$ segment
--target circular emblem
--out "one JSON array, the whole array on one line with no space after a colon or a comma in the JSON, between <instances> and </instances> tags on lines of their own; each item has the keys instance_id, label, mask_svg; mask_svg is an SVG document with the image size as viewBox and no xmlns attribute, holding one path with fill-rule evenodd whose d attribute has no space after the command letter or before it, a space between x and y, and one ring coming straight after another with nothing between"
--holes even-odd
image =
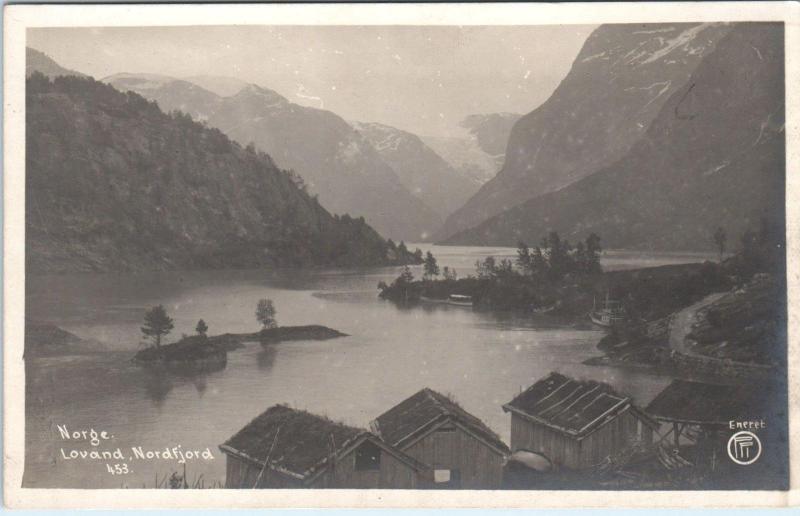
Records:
<instances>
[{"instance_id":1,"label":"circular emblem","mask_svg":"<svg viewBox=\"0 0 800 516\"><path fill-rule=\"evenodd\" d=\"M747 431L740 431L731 436L727 445L727 452L732 461L741 465L748 465L753 463L760 457L762 450L760 439L754 433Z\"/></svg>"}]
</instances>

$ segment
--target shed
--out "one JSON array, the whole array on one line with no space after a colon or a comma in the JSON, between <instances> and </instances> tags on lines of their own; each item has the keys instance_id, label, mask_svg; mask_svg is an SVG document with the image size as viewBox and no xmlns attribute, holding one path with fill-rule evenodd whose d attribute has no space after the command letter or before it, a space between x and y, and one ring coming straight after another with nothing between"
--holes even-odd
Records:
<instances>
[{"instance_id":1,"label":"shed","mask_svg":"<svg viewBox=\"0 0 800 516\"><path fill-rule=\"evenodd\" d=\"M523 450L542 454L550 460L554 466L575 469L583 469L598 466L608 459L626 453L638 445L650 445L653 440L653 432L658 429L658 424L634 404L631 398L617 393L610 385L601 382L573 379L558 373L553 372L524 391L502 408L511 414L511 449L515 452Z\"/></svg>"},{"instance_id":2,"label":"shed","mask_svg":"<svg viewBox=\"0 0 800 516\"><path fill-rule=\"evenodd\" d=\"M491 489L498 488L502 485L503 464L509 452L507 445L483 421L471 414L450 398L426 387L400 403L375 419L371 425L372 431L388 444L400 450L433 469L435 486L440 488Z\"/></svg>"},{"instance_id":3,"label":"shed","mask_svg":"<svg viewBox=\"0 0 800 516\"><path fill-rule=\"evenodd\" d=\"M267 409L219 447L226 455L226 488L233 488L394 488L413 489L427 486L431 479L430 469L407 455L389 446L368 431L343 424L315 414L281 405L277 405Z\"/></svg>"},{"instance_id":4,"label":"shed","mask_svg":"<svg viewBox=\"0 0 800 516\"><path fill-rule=\"evenodd\" d=\"M683 380L675 380L651 401L646 410L652 417L661 422L672 424L671 437L677 447L682 435L693 437L687 430L693 430L710 435L728 428L729 423L733 421L751 421L766 418L765 409L775 397L771 392L768 384L746 385L725 385Z\"/></svg>"}]
</instances>

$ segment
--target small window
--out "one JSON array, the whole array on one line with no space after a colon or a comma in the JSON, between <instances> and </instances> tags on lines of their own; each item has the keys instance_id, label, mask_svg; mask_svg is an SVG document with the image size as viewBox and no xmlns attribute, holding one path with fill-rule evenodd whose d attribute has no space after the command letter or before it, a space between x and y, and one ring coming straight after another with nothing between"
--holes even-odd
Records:
<instances>
[{"instance_id":1,"label":"small window","mask_svg":"<svg viewBox=\"0 0 800 516\"><path fill-rule=\"evenodd\" d=\"M460 470L456 469L434 469L434 482L437 488L456 488L460 487Z\"/></svg>"},{"instance_id":2,"label":"small window","mask_svg":"<svg viewBox=\"0 0 800 516\"><path fill-rule=\"evenodd\" d=\"M358 448L355 453L355 468L357 471L380 470L381 453L380 447L368 441L367 441Z\"/></svg>"}]
</instances>

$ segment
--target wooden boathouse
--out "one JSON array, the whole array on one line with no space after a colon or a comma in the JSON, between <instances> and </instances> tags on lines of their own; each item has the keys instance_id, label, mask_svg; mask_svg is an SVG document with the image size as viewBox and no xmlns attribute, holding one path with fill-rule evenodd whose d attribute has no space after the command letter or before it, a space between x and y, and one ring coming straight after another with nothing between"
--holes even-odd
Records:
<instances>
[{"instance_id":1,"label":"wooden boathouse","mask_svg":"<svg viewBox=\"0 0 800 516\"><path fill-rule=\"evenodd\" d=\"M511 414L511 448L512 452L527 451L543 455L556 467L578 470L599 467L612 458L621 456L636 448L645 447L653 443L653 434L658 428L658 423L633 404L632 398L618 394L609 384L593 381L578 380L553 372L521 393L502 408Z\"/></svg>"},{"instance_id":2,"label":"wooden boathouse","mask_svg":"<svg viewBox=\"0 0 800 516\"><path fill-rule=\"evenodd\" d=\"M507 445L481 420L468 412L454 401L441 393L425 388L400 403L375 419L371 425L371 430L389 445L400 450L433 470L434 487L449 489L495 489L501 487L503 478L503 464L509 453Z\"/></svg>"},{"instance_id":3,"label":"wooden boathouse","mask_svg":"<svg viewBox=\"0 0 800 516\"><path fill-rule=\"evenodd\" d=\"M226 454L226 488L351 488L355 489L376 488L414 489L427 487L431 482L431 471L423 464L389 446L368 431L348 426L314 414L282 405L277 405L270 408L253 420L222 445L219 449Z\"/></svg>"},{"instance_id":4,"label":"wooden boathouse","mask_svg":"<svg viewBox=\"0 0 800 516\"><path fill-rule=\"evenodd\" d=\"M724 385L682 380L675 380L655 397L645 410L659 422L670 425L669 431L663 435L665 439L669 439L676 448L680 447L681 439L696 442L699 437L713 437L720 432L730 433L729 422L759 420L766 417L765 408L770 406L770 401L776 399L777 395L771 392L768 385Z\"/></svg>"}]
</instances>

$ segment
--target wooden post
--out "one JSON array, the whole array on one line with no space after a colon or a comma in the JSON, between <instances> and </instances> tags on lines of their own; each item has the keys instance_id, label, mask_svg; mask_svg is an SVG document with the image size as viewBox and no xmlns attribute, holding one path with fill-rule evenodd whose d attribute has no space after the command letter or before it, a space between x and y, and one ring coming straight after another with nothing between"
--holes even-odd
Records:
<instances>
[{"instance_id":1,"label":"wooden post","mask_svg":"<svg viewBox=\"0 0 800 516\"><path fill-rule=\"evenodd\" d=\"M677 422L674 422L673 425L674 439L674 443L676 448L679 449L679 445L680 435L681 431Z\"/></svg>"}]
</instances>

